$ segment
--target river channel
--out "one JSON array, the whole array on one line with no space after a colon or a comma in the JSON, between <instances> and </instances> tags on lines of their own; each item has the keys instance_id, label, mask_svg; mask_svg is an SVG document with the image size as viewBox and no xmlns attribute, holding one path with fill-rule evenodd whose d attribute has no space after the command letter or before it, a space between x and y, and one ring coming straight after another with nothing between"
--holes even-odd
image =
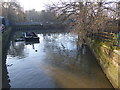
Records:
<instances>
[{"instance_id":1,"label":"river channel","mask_svg":"<svg viewBox=\"0 0 120 90\"><path fill-rule=\"evenodd\" d=\"M9 85L10 83L11 88L112 88L112 86L106 77L102 70L98 64L96 59L87 46L83 46L85 47L79 51L76 44L77 39L77 35L73 33L37 33L37 34L39 38L39 43L27 43L24 41L15 42L15 38L21 37L18 35L22 35L22 30L21 32L17 32L14 34L14 38L10 41L10 46L7 55L6 63L8 74L10 80Z\"/></svg>"}]
</instances>

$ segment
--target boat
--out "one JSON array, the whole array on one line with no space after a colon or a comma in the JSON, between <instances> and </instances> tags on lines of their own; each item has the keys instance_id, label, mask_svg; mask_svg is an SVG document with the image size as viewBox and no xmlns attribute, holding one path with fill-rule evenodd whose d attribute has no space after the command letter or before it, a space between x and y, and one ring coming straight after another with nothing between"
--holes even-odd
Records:
<instances>
[{"instance_id":1,"label":"boat","mask_svg":"<svg viewBox=\"0 0 120 90\"><path fill-rule=\"evenodd\" d=\"M24 36L25 42L39 42L39 38L36 33L32 32L28 32L24 33Z\"/></svg>"}]
</instances>

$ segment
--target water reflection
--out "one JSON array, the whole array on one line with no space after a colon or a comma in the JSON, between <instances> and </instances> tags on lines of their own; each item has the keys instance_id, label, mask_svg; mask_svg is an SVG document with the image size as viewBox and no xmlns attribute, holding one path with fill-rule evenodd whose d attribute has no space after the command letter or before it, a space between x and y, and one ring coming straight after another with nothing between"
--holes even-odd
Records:
<instances>
[{"instance_id":1,"label":"water reflection","mask_svg":"<svg viewBox=\"0 0 120 90\"><path fill-rule=\"evenodd\" d=\"M7 65L11 65L12 66L8 67L9 76L11 81L10 84L12 88L39 88L54 88L58 87L63 88L110 88L112 87L106 77L97 63L94 56L92 54L87 46L83 46L82 50L78 49L77 44L76 46L77 35L68 33L61 34L63 33L56 34L48 33L50 34L45 33L43 34L38 34L40 42L40 43L29 44L25 44L25 42L11 42L11 44L7 57Z\"/></svg>"},{"instance_id":2,"label":"water reflection","mask_svg":"<svg viewBox=\"0 0 120 90\"><path fill-rule=\"evenodd\" d=\"M89 48L87 46L83 46L82 50L79 53L77 50L77 46L75 42L76 41L76 37L72 36L74 37L73 39L71 35L66 34L66 35L63 36L65 37L59 38L61 35L61 34L59 35L54 35L50 37L51 36L48 36L44 37L45 46L44 48L46 52L47 56L47 59L51 59L45 63L51 63L52 65L56 65L58 68L58 66L67 70L69 69L70 70L73 72L73 71L78 73L79 70L83 71L81 72L80 73L84 72L83 73L87 72L85 73L89 73L92 71L90 70L92 67L96 67L95 66L89 67L91 66L91 61L92 63L94 65L94 64L97 65L95 64L97 63L93 63L94 61L92 62L92 59L96 59L94 58L92 58L88 55L91 55L90 51L86 52L88 51L85 50ZM50 43L51 41L53 42L54 40L54 43ZM89 61L87 60L90 59ZM55 38L53 37L55 36Z\"/></svg>"},{"instance_id":3,"label":"water reflection","mask_svg":"<svg viewBox=\"0 0 120 90\"><path fill-rule=\"evenodd\" d=\"M25 43L23 42L17 42L11 41L11 43L10 47L8 51L8 54L12 56L10 57L16 57L20 59L27 57L26 56L26 54L24 50L25 46Z\"/></svg>"}]
</instances>

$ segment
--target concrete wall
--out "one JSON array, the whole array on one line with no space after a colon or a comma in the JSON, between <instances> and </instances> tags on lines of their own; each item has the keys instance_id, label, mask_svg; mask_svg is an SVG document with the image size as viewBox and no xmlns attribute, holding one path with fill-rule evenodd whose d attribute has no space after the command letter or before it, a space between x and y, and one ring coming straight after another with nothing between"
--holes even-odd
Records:
<instances>
[{"instance_id":1,"label":"concrete wall","mask_svg":"<svg viewBox=\"0 0 120 90\"><path fill-rule=\"evenodd\" d=\"M120 55L118 51L119 50L113 50L107 47L107 45L106 45L102 43L103 44L96 42L94 41L96 40L92 40L89 38L87 39L85 40L87 40L87 44L88 44L91 50L96 57L98 62L100 65L102 69L113 86L114 88L118 88L119 87L120 89L119 77L120 79L119 75L120 77L119 73L120 75L119 71L120 73L120 69L118 69L120 65L119 59Z\"/></svg>"},{"instance_id":2,"label":"concrete wall","mask_svg":"<svg viewBox=\"0 0 120 90\"><path fill-rule=\"evenodd\" d=\"M8 27L7 30L6 29L2 35L2 60L1 58L2 62L2 86L3 90L5 88L10 88L9 82L10 82L9 78L6 64L7 53L8 47L9 49L11 35L12 31L11 33L11 27Z\"/></svg>"}]
</instances>

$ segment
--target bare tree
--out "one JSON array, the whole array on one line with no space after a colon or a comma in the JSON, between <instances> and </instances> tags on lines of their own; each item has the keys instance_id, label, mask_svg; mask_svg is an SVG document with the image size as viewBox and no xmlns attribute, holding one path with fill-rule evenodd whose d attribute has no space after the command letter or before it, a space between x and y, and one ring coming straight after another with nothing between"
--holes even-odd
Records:
<instances>
[{"instance_id":1,"label":"bare tree","mask_svg":"<svg viewBox=\"0 0 120 90\"><path fill-rule=\"evenodd\" d=\"M10 0L6 2L2 2L2 17L3 15L6 19L7 17L11 25L12 24L13 24L17 22L23 22L25 19L25 15L23 9L20 5L16 0Z\"/></svg>"},{"instance_id":2,"label":"bare tree","mask_svg":"<svg viewBox=\"0 0 120 90\"><path fill-rule=\"evenodd\" d=\"M117 29L117 23L113 22L117 20L117 11L116 6L117 2L106 2L102 0L99 2L84 2L86 1L78 2L62 2L62 1L57 4L53 4L53 5L49 7L49 9L55 11L60 19L68 23L73 27L74 27L73 29L77 32L80 38L78 39L85 39L87 34L90 33L96 33L106 31L111 31Z\"/></svg>"}]
</instances>

